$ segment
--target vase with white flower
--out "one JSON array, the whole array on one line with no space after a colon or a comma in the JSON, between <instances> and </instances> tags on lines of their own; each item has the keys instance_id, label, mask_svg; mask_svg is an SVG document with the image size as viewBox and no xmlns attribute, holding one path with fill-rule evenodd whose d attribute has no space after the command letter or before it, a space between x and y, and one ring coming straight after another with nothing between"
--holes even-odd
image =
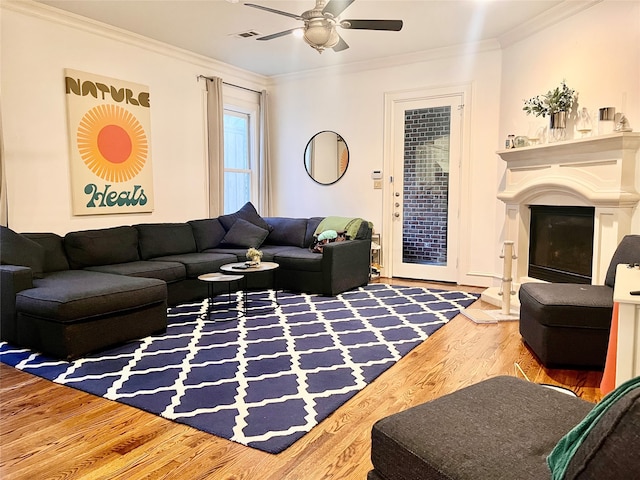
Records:
<instances>
[{"instance_id":1,"label":"vase with white flower","mask_svg":"<svg viewBox=\"0 0 640 480\"><path fill-rule=\"evenodd\" d=\"M263 252L257 249L252 247L247 250L246 254L246 258L249 260L250 264L255 266L260 265L263 254Z\"/></svg>"},{"instance_id":2,"label":"vase with white flower","mask_svg":"<svg viewBox=\"0 0 640 480\"><path fill-rule=\"evenodd\" d=\"M550 131L548 137L549 141L565 140L566 128L566 123L572 107L577 95L575 90L569 88L563 79L560 86L550 90L545 94L536 96L524 101L524 105L523 110L528 114L545 117L549 116L550 121L549 125Z\"/></svg>"}]
</instances>

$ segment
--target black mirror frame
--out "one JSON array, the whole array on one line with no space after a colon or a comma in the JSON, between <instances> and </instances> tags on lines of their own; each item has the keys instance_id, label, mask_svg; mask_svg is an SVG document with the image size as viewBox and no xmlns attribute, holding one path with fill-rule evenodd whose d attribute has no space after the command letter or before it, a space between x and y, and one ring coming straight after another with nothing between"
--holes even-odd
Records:
<instances>
[{"instance_id":1,"label":"black mirror frame","mask_svg":"<svg viewBox=\"0 0 640 480\"><path fill-rule=\"evenodd\" d=\"M303 162L305 170L310 178L315 182L320 185L324 185L326 186L334 184L340 180L345 174L348 168L350 160L350 153L349 148L346 142L342 136L336 132L331 130L324 130L320 131L313 135L307 143L303 155ZM336 135L337 141L342 141L346 150L346 163L343 169L335 180L331 182L322 182L314 178L312 174L309 170L306 159L307 159L307 152L315 138L324 133L330 133ZM340 158L335 160L339 162Z\"/></svg>"}]
</instances>

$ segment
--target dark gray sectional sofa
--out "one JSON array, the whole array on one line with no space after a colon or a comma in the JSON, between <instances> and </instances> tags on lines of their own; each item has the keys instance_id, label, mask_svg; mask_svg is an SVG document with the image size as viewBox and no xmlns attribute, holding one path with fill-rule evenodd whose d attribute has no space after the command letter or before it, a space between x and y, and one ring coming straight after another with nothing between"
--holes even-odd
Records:
<instances>
[{"instance_id":1,"label":"dark gray sectional sofa","mask_svg":"<svg viewBox=\"0 0 640 480\"><path fill-rule=\"evenodd\" d=\"M275 288L331 296L366 284L369 280L371 225L362 220L353 240L326 245L322 253L314 253L309 249L322 216L306 219L280 217L264 218L259 216L250 203L234 214L180 223L155 223L71 232L62 237L52 233L17 234L3 226L0 248L0 279L2 307L0 311L0 338L12 344L38 350L59 358L72 359L112 345L164 331L167 324L167 307L208 297L207 285L196 278L201 274L217 272L223 264L245 261L247 247L260 247L264 260L280 263L279 271L252 274L247 288Z\"/></svg>"}]
</instances>

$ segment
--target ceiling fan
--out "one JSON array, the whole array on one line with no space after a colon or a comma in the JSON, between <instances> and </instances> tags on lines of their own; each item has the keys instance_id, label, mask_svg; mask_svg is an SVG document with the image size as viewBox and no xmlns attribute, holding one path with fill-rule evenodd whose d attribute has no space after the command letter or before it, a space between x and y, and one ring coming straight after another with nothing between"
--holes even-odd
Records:
<instances>
[{"instance_id":1,"label":"ceiling fan","mask_svg":"<svg viewBox=\"0 0 640 480\"><path fill-rule=\"evenodd\" d=\"M290 13L251 3L247 3L243 5L290 17L304 22L303 37L306 42L320 53L329 47L337 52L349 48L348 44L342 39L336 30L337 26L346 29L377 30L390 31L400 31L403 26L403 20L358 20L350 19L340 20L338 16L349 6L356 0L317 0L314 8L299 15ZM257 38L263 41L278 38L293 33L301 28L296 28Z\"/></svg>"}]
</instances>

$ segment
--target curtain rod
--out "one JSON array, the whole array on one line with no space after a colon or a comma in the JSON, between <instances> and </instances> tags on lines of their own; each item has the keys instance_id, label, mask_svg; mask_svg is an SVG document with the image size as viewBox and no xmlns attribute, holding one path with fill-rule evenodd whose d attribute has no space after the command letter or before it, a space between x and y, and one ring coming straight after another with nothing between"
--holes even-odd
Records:
<instances>
[{"instance_id":1,"label":"curtain rod","mask_svg":"<svg viewBox=\"0 0 640 480\"><path fill-rule=\"evenodd\" d=\"M241 89L259 94L261 94L261 92L250 88L238 85L237 85L223 81L222 83L225 85ZM212 80L212 77L208 77L203 75L198 75L197 77L198 81L201 78L208 79Z\"/></svg>"}]
</instances>

